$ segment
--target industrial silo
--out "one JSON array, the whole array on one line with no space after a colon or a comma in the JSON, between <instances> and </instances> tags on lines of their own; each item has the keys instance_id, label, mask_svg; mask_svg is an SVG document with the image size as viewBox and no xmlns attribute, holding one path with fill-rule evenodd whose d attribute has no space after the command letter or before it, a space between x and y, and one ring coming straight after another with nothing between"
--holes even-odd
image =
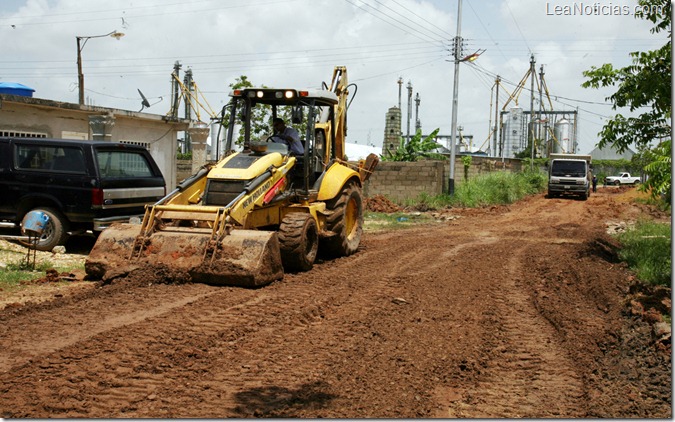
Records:
<instances>
[{"instance_id":1,"label":"industrial silo","mask_svg":"<svg viewBox=\"0 0 675 422\"><path fill-rule=\"evenodd\" d=\"M525 128L523 113L523 108L515 107L510 109L504 120L503 125L502 137L503 139L503 156L509 158L513 158L515 154L524 150L527 138L524 132Z\"/></svg>"},{"instance_id":2,"label":"industrial silo","mask_svg":"<svg viewBox=\"0 0 675 422\"><path fill-rule=\"evenodd\" d=\"M555 140L553 141L552 150L553 153L574 153L574 141L572 138L572 131L571 122L567 119L563 118L554 124L554 132Z\"/></svg>"}]
</instances>

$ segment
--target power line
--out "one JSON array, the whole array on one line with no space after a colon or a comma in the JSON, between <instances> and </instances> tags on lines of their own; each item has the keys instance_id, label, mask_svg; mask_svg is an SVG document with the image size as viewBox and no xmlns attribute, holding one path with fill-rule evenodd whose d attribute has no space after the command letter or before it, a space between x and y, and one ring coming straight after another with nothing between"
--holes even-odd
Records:
<instances>
[{"instance_id":1,"label":"power line","mask_svg":"<svg viewBox=\"0 0 675 422\"><path fill-rule=\"evenodd\" d=\"M380 74L356 79L353 79L353 82L358 82L366 80L373 79L394 74L399 74L404 71L423 66L439 61L443 59L443 57L439 57L439 58L426 62L418 64L408 67L394 70L390 72Z\"/></svg>"},{"instance_id":2,"label":"power line","mask_svg":"<svg viewBox=\"0 0 675 422\"><path fill-rule=\"evenodd\" d=\"M365 60L372 60L378 58L399 57L403 58L407 57L434 54L445 54L445 50L440 48L427 46L428 47L412 47L408 49L382 50L346 51L342 53L330 53L323 49L319 50L313 50L314 54L309 51L297 52L291 54L274 57L259 55L248 57L229 59L219 56L212 56L220 60L194 60L195 57L202 58L207 56L180 56L180 61L189 62L191 66L227 64L232 65L263 62L268 63L273 63L277 62L290 63L297 61L305 62L309 59L329 58L343 60L355 60L361 58ZM175 60L176 56L157 59L140 58L126 59L113 58L115 59L87 60L90 65L104 65L105 69L122 68L130 67L135 69L139 67L139 62L144 62L143 67L166 67L168 62L172 65ZM70 64L62 61L53 62L45 61L39 61L50 66L38 67L43 70L51 70L70 69ZM16 66L5 66L4 69L9 71L28 70L36 68L35 64L27 66L22 63L16 63ZM146 63L150 61L156 61L153 63Z\"/></svg>"},{"instance_id":3,"label":"power line","mask_svg":"<svg viewBox=\"0 0 675 422\"><path fill-rule=\"evenodd\" d=\"M506 5L510 15L512 18L521 36L527 47L530 54L532 54L532 50L529 46L526 39L523 34L517 21L514 16L508 3L508 0L505 0L504 3Z\"/></svg>"},{"instance_id":4,"label":"power line","mask_svg":"<svg viewBox=\"0 0 675 422\"><path fill-rule=\"evenodd\" d=\"M398 15L416 25L419 24L408 17L408 16L404 15L388 6L383 3L379 0L373 0L375 1L383 7L389 10L390 10ZM430 30L425 27L421 27L421 28L442 39L448 37L444 34L443 34ZM421 18L424 22L428 24L429 23L426 19Z\"/></svg>"},{"instance_id":5,"label":"power line","mask_svg":"<svg viewBox=\"0 0 675 422\"><path fill-rule=\"evenodd\" d=\"M329 52L326 54L335 54L336 51L345 50L361 50L385 48L389 51L394 51L417 50L421 48L431 48L428 42L408 42L406 43L381 44L323 48L315 49L289 50L281 51L274 51L275 55L295 54L306 55L307 53L324 52ZM215 58L270 55L270 52L256 52L252 53L237 53L219 54L197 55L181 55L181 60L205 58ZM116 58L117 61L132 61L136 62L140 60L176 60L176 55L171 56L143 57ZM22 63L72 63L72 60L21 60ZM16 59L10 60L0 60L0 64L8 64L17 63ZM106 61L110 59L88 59L87 62ZM434 46L434 48L440 48L440 46Z\"/></svg>"},{"instance_id":6,"label":"power line","mask_svg":"<svg viewBox=\"0 0 675 422\"><path fill-rule=\"evenodd\" d=\"M444 35L445 36L449 38L453 38L455 36L444 29L435 25L419 15L413 11L407 8L395 0L390 0L394 3L398 5L404 9L405 10L414 15L426 23L441 31Z\"/></svg>"},{"instance_id":7,"label":"power line","mask_svg":"<svg viewBox=\"0 0 675 422\"><path fill-rule=\"evenodd\" d=\"M266 66L279 64L292 65L296 62L306 63L308 59L313 60L329 59L333 62L337 59L341 60L356 61L374 61L382 59L392 59L390 58L405 60L411 57L428 56L441 56L446 54L445 50L435 49L417 49L416 51L410 52L404 52L390 51L386 52L366 51L361 54L356 54L353 52L347 52L339 55L329 54L290 56L270 58L271 57L252 58L233 60L194 62L188 62L185 58L180 57L181 61L190 63L190 67L195 68L206 66L226 65L227 66L247 66L253 63L260 64ZM90 72L97 73L97 69L104 69L104 71L98 73L111 73L106 71L110 69L139 69L138 65L134 63L130 64L111 64L119 61L112 59L107 61L100 61L102 67L90 66ZM5 68L5 72L10 71L21 71L22 75L28 69L51 70L69 70L70 66L57 66L23 67ZM174 57L171 62L147 64L143 66L147 68L155 68L159 67L163 68L168 65L173 65ZM141 70L133 73L142 73L146 70Z\"/></svg>"},{"instance_id":8,"label":"power line","mask_svg":"<svg viewBox=\"0 0 675 422\"><path fill-rule=\"evenodd\" d=\"M475 66L477 70L486 74L494 78L499 76L502 82L517 87L518 84L507 79L502 76L489 71L486 69L481 67L475 63L472 63L471 66ZM594 105L613 106L613 104L606 102L599 102L584 100L575 99L562 96L558 95L550 94L551 98L559 98L580 103L584 103ZM528 87L522 87L522 90L528 92L532 92Z\"/></svg>"},{"instance_id":9,"label":"power line","mask_svg":"<svg viewBox=\"0 0 675 422\"><path fill-rule=\"evenodd\" d=\"M216 63L204 63L200 66L191 64L190 68L199 73L215 73L227 71L269 70L307 68L321 64L335 64L335 55L327 55L312 58L311 62L306 61L307 57L291 59L269 59L258 61L250 60L246 62L235 62L215 67ZM369 63L383 63L389 61L407 61L417 58L423 59L433 57L432 61L445 59L445 52L431 52L408 53L404 55L398 54L370 54L366 57L343 57L342 61L348 63L356 62L360 64ZM169 64L154 64L152 68L165 68L154 70L140 69L136 66L106 66L103 71L96 68L88 70L88 77L121 76L142 75L147 76L165 74ZM68 76L72 74L65 68L57 68L63 72L51 72L40 75L28 75L20 69L11 69L17 72L3 72L0 76L5 78L19 76L26 79L32 79L49 78L59 76ZM48 67L37 69L43 72L54 69ZM111 71L114 67L119 69Z\"/></svg>"},{"instance_id":10,"label":"power line","mask_svg":"<svg viewBox=\"0 0 675 422\"><path fill-rule=\"evenodd\" d=\"M508 59L504 54L501 49L498 45L499 45L493 38L486 26L485 26L473 7L472 8L471 2L468 2L469 6L482 27L488 35L493 44L497 49L505 60L509 60Z\"/></svg>"},{"instance_id":11,"label":"power line","mask_svg":"<svg viewBox=\"0 0 675 422\"><path fill-rule=\"evenodd\" d=\"M409 35L413 36L424 41L429 41L438 42L442 40L434 39L427 35L422 33L417 29L410 26L390 16L385 13L378 11L381 14L388 17L388 18L397 22L408 28L412 29L416 33L411 33L400 27L392 23L373 13L361 6L357 4L352 0L344 0L347 2L369 14L394 27ZM377 9L371 5L365 4L367 6L377 11ZM429 40L426 40L421 37L422 36L429 38Z\"/></svg>"},{"instance_id":12,"label":"power line","mask_svg":"<svg viewBox=\"0 0 675 422\"><path fill-rule=\"evenodd\" d=\"M245 4L233 6L222 6L206 9L196 9L191 7L185 10L153 12L152 14L128 15L124 15L125 19L137 18L154 17L167 15L193 13L210 12L220 10L249 7L266 6L273 4L286 3L293 1L302 1L300 0L268 0L256 3L250 2L246 2ZM44 19L44 15L40 16L34 16L41 21L24 23L19 22L17 25L25 26L40 25L48 25L72 23L93 22L115 20L119 20L120 16L70 20L54 21ZM23 17L7 17L5 18L0 18L0 20L12 21L12 19L26 19ZM97 14L108 12L93 12L72 12L62 15L86 13ZM124 9L116 9L110 11L124 11ZM170 5L181 5L181 3L174 3ZM161 5L151 7L162 7Z\"/></svg>"}]
</instances>

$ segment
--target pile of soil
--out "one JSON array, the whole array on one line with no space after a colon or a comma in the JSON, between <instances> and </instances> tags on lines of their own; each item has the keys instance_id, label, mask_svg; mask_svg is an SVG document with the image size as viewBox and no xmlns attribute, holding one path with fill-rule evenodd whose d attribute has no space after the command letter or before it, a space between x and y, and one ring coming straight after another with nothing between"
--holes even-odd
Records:
<instances>
[{"instance_id":1,"label":"pile of soil","mask_svg":"<svg viewBox=\"0 0 675 422\"><path fill-rule=\"evenodd\" d=\"M374 195L376 196L366 198L366 210L373 212L390 213L399 212L403 209L397 205L384 196L382 195Z\"/></svg>"}]
</instances>

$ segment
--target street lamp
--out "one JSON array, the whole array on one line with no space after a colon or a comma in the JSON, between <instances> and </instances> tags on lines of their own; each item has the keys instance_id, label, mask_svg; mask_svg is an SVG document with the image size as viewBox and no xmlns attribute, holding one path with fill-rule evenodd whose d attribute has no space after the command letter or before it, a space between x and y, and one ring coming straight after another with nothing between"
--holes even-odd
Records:
<instances>
[{"instance_id":1,"label":"street lamp","mask_svg":"<svg viewBox=\"0 0 675 422\"><path fill-rule=\"evenodd\" d=\"M79 98L79 104L82 105L84 104L84 76L82 70L82 63L81 52L85 45L88 40L92 38L97 38L111 36L118 40L126 34L120 33L115 30L107 34L94 36L76 36L77 46L77 58L78 76Z\"/></svg>"}]
</instances>

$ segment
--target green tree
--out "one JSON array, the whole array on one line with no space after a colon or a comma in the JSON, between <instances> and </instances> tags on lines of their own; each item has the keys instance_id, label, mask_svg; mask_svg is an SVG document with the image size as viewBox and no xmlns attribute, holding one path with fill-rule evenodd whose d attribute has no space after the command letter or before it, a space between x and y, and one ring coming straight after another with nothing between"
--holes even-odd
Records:
<instances>
[{"instance_id":1,"label":"green tree","mask_svg":"<svg viewBox=\"0 0 675 422\"><path fill-rule=\"evenodd\" d=\"M663 196L664 201L670 203L672 184L672 175L671 171L672 167L672 156L671 139L663 142L653 149L645 151L644 156L649 163L644 167L645 173L650 175L649 179L643 185L640 189L649 189L653 196L659 195Z\"/></svg>"},{"instance_id":2,"label":"green tree","mask_svg":"<svg viewBox=\"0 0 675 422\"><path fill-rule=\"evenodd\" d=\"M435 138L439 131L439 127L429 135L423 138L422 135L421 130L417 130L416 134L410 138L409 142L405 142L405 138L401 137L400 144L394 153L383 157L383 161L416 161L423 158L429 158L444 159L444 157L440 154L433 152L439 145L435 142Z\"/></svg>"},{"instance_id":3,"label":"green tree","mask_svg":"<svg viewBox=\"0 0 675 422\"><path fill-rule=\"evenodd\" d=\"M259 137L270 132L271 122L269 122L271 114L271 106L259 106L252 110L251 121L251 137ZM234 80L236 81L228 85L232 90L249 88L254 86L245 75L242 75ZM223 115L222 125L225 131L229 126L230 114L229 103ZM239 131L235 144L241 146L244 142L244 131ZM243 125L241 114L235 117L235 125L240 127ZM241 108L237 111L241 113Z\"/></svg>"},{"instance_id":4,"label":"green tree","mask_svg":"<svg viewBox=\"0 0 675 422\"><path fill-rule=\"evenodd\" d=\"M621 153L633 144L639 151L650 150L648 155L655 165L647 165L644 169L649 178L642 188L651 191L653 197L670 191L671 177L670 167L666 173L653 173L665 171L662 164L665 158L662 154L667 154L667 158L671 157L670 120L672 111L671 96L671 5L670 0L641 0L637 3L642 7L642 12L636 14L636 18L646 19L654 24L650 32L655 34L664 32L668 34L667 41L660 49L644 52L631 52L632 64L622 68L616 68L610 63L582 72L587 79L581 86L588 88L597 88L611 86L617 87L616 92L606 99L612 102L615 110L619 107L628 107L631 112L646 110L633 118L617 114L604 126L600 133L601 141L597 144L601 148L609 144ZM650 147L656 140L657 148Z\"/></svg>"},{"instance_id":5,"label":"green tree","mask_svg":"<svg viewBox=\"0 0 675 422\"><path fill-rule=\"evenodd\" d=\"M252 109L250 121L251 123L251 140L261 139L272 133L272 109L271 105L259 104ZM234 80L236 81L228 86L233 90L255 87L249 80L247 76L242 75ZM277 108L277 116L285 120L289 124L291 117L291 107L283 106ZM226 108L222 122L223 128L227 130L229 123L229 117L230 115L229 108ZM244 133L242 129L239 133L235 144L241 146L244 142ZM301 127L294 127L302 136L306 127L306 123L304 121ZM235 125L241 126L243 123L241 119L241 114L235 118ZM259 88L267 88L264 84ZM237 111L242 112L241 108Z\"/></svg>"}]
</instances>

